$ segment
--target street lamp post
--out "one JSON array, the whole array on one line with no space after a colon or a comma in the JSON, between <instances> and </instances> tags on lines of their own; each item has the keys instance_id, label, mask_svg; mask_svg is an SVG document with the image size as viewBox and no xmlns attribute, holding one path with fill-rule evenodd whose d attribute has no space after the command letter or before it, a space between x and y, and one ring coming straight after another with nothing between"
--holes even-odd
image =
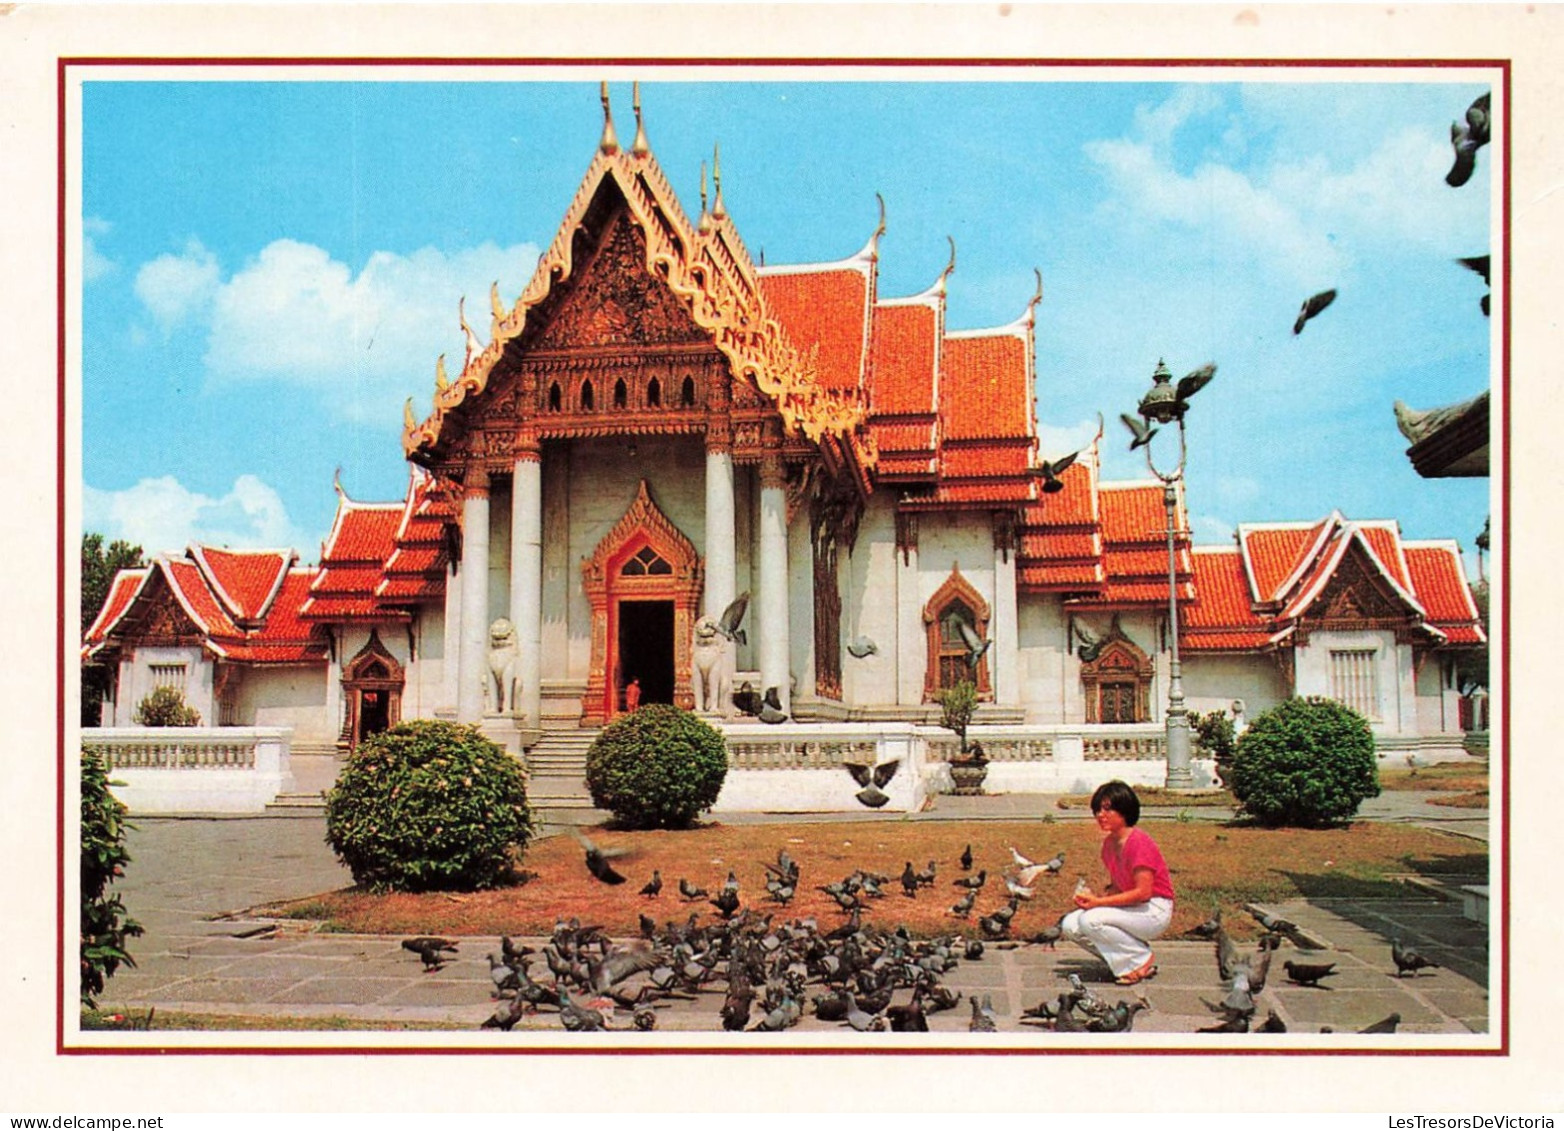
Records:
<instances>
[{"instance_id":1,"label":"street lamp post","mask_svg":"<svg viewBox=\"0 0 1564 1131\"><path fill-rule=\"evenodd\" d=\"M1171 384L1171 373L1160 359L1151 386L1138 405L1142 423L1127 415L1121 417L1135 436L1132 448L1143 447L1148 468L1164 487L1169 586L1169 616L1172 639L1166 719L1166 787L1172 789L1193 789L1190 728L1182 687L1177 593L1176 530L1177 487L1184 475L1187 453L1184 419L1188 399L1214 376L1215 365L1207 365L1181 379L1176 387ZM1179 439L1179 456L1176 467L1168 473L1157 468L1153 460L1150 442L1158 429L1151 425L1164 425L1177 422Z\"/></svg>"}]
</instances>

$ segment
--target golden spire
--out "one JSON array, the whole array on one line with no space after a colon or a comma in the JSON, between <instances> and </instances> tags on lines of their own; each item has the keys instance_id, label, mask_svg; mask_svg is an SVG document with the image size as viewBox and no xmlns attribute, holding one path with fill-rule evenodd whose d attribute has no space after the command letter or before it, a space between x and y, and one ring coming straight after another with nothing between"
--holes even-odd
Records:
<instances>
[{"instance_id":1,"label":"golden spire","mask_svg":"<svg viewBox=\"0 0 1564 1131\"><path fill-rule=\"evenodd\" d=\"M1029 314L1033 313L1038 304L1042 301L1043 295L1043 282L1040 269L1034 268L1034 272L1036 279L1036 289L1033 297L1029 300L1027 309Z\"/></svg>"},{"instance_id":2,"label":"golden spire","mask_svg":"<svg viewBox=\"0 0 1564 1131\"><path fill-rule=\"evenodd\" d=\"M612 154L617 152L619 147L614 129L611 111L607 80L602 80L600 88L600 94L604 115L604 127L600 145L601 151L606 154Z\"/></svg>"},{"instance_id":3,"label":"golden spire","mask_svg":"<svg viewBox=\"0 0 1564 1131\"><path fill-rule=\"evenodd\" d=\"M937 285L943 293L948 278L956 268L956 246L953 237L947 236L950 247L950 257L947 265L941 273Z\"/></svg>"},{"instance_id":4,"label":"golden spire","mask_svg":"<svg viewBox=\"0 0 1564 1131\"><path fill-rule=\"evenodd\" d=\"M710 229L710 215L708 210L707 189L707 167L704 160L701 165L700 194L701 211L697 229L704 232Z\"/></svg>"},{"instance_id":5,"label":"golden spire","mask_svg":"<svg viewBox=\"0 0 1564 1131\"><path fill-rule=\"evenodd\" d=\"M714 144L713 174L714 192L712 207L712 214L714 218L722 218L725 214L725 209L722 201L721 190L720 157L720 145Z\"/></svg>"},{"instance_id":6,"label":"golden spire","mask_svg":"<svg viewBox=\"0 0 1564 1131\"><path fill-rule=\"evenodd\" d=\"M408 397L404 406L404 430L410 432L418 425L413 410L413 397Z\"/></svg>"},{"instance_id":7,"label":"golden spire","mask_svg":"<svg viewBox=\"0 0 1564 1131\"><path fill-rule=\"evenodd\" d=\"M445 355L442 353L437 359L435 382L437 390L444 392L449 386L449 382L445 367Z\"/></svg>"},{"instance_id":8,"label":"golden spire","mask_svg":"<svg viewBox=\"0 0 1564 1131\"><path fill-rule=\"evenodd\" d=\"M636 123L636 133L632 148L632 154L638 157L644 157L651 153L643 122L638 80L633 85L633 106Z\"/></svg>"}]
</instances>

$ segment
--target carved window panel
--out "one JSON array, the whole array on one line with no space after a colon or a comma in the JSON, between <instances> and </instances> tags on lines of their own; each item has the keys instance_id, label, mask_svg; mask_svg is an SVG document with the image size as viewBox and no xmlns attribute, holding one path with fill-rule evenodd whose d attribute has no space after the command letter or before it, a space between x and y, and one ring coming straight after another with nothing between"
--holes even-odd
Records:
<instances>
[{"instance_id":1,"label":"carved window panel","mask_svg":"<svg viewBox=\"0 0 1564 1131\"><path fill-rule=\"evenodd\" d=\"M548 411L553 412L560 412L562 408L562 391L558 382L556 381L551 384L548 395Z\"/></svg>"},{"instance_id":2,"label":"carved window panel","mask_svg":"<svg viewBox=\"0 0 1564 1131\"><path fill-rule=\"evenodd\" d=\"M656 408L661 407L662 400L660 383L657 377L652 377L648 383L646 393L646 400L648 407Z\"/></svg>"},{"instance_id":3,"label":"carved window panel","mask_svg":"<svg viewBox=\"0 0 1564 1131\"><path fill-rule=\"evenodd\" d=\"M593 385L590 379L582 381L579 403L581 411L595 411L595 397Z\"/></svg>"},{"instance_id":4,"label":"carved window panel","mask_svg":"<svg viewBox=\"0 0 1564 1131\"><path fill-rule=\"evenodd\" d=\"M1114 626L1095 659L1082 665L1081 673L1088 723L1137 723L1150 721L1150 690L1154 669L1152 659L1132 641L1122 635L1115 617Z\"/></svg>"},{"instance_id":5,"label":"carved window panel","mask_svg":"<svg viewBox=\"0 0 1564 1131\"><path fill-rule=\"evenodd\" d=\"M618 409L623 409L627 406L628 394L627 387L622 377L616 381L614 388L613 399L614 407Z\"/></svg>"},{"instance_id":6,"label":"carved window panel","mask_svg":"<svg viewBox=\"0 0 1564 1131\"><path fill-rule=\"evenodd\" d=\"M696 386L692 376L686 375L683 381L681 389L681 406L686 407L693 407L696 402Z\"/></svg>"},{"instance_id":7,"label":"carved window panel","mask_svg":"<svg viewBox=\"0 0 1564 1131\"><path fill-rule=\"evenodd\" d=\"M987 653L979 661L974 672L968 661L969 650L960 628L962 621L981 638L987 640L990 615L989 605L957 568L952 573L926 605L923 614L928 644L924 695L925 701L935 701L941 692L955 686L964 679L974 681L981 699L993 698Z\"/></svg>"}]
</instances>

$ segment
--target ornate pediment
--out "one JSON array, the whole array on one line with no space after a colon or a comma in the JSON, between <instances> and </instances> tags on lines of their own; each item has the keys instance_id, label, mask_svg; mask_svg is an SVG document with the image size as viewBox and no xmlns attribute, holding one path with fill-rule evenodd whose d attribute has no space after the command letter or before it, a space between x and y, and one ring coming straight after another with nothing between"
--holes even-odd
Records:
<instances>
[{"instance_id":1,"label":"ornate pediment","mask_svg":"<svg viewBox=\"0 0 1564 1131\"><path fill-rule=\"evenodd\" d=\"M145 646L180 646L202 644L206 636L189 616L164 579L158 574L137 603L137 607L116 634L124 636L130 644Z\"/></svg>"},{"instance_id":2,"label":"ornate pediment","mask_svg":"<svg viewBox=\"0 0 1564 1131\"><path fill-rule=\"evenodd\" d=\"M1302 618L1309 622L1336 627L1383 625L1388 622L1403 623L1415 615L1384 577L1365 560L1362 550L1353 545L1345 554L1331 577Z\"/></svg>"},{"instance_id":3,"label":"ornate pediment","mask_svg":"<svg viewBox=\"0 0 1564 1131\"><path fill-rule=\"evenodd\" d=\"M699 327L664 282L654 278L648 271L645 238L622 209L610 222L594 253L568 288L532 346L543 351L688 344L711 341L710 334Z\"/></svg>"}]
</instances>

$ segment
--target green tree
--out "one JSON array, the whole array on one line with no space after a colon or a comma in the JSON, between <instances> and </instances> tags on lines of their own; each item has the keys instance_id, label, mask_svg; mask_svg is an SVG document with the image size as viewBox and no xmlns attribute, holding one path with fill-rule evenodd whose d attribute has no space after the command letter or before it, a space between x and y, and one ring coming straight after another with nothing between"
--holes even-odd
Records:
<instances>
[{"instance_id":1,"label":"green tree","mask_svg":"<svg viewBox=\"0 0 1564 1131\"><path fill-rule=\"evenodd\" d=\"M1458 683L1463 695L1471 694L1476 689L1489 687L1489 646L1485 643L1479 647L1463 653L1458 663ZM1489 584L1485 578L1471 585L1471 593L1479 614L1480 623L1486 638L1489 627Z\"/></svg>"},{"instance_id":2,"label":"green tree","mask_svg":"<svg viewBox=\"0 0 1564 1131\"><path fill-rule=\"evenodd\" d=\"M951 730L957 735L959 746L958 757L965 760L972 751L967 736L968 730L979 703L978 693L975 683L969 679L963 679L951 687L941 692L938 697L941 713L940 726Z\"/></svg>"},{"instance_id":3,"label":"green tree","mask_svg":"<svg viewBox=\"0 0 1564 1131\"><path fill-rule=\"evenodd\" d=\"M171 686L159 686L143 698L135 710L132 720L138 725L150 727L196 727L201 725L201 716L195 708L187 704L181 691Z\"/></svg>"},{"instance_id":4,"label":"green tree","mask_svg":"<svg viewBox=\"0 0 1564 1131\"><path fill-rule=\"evenodd\" d=\"M141 547L116 539L105 548L103 535L96 533L84 533L81 545L81 576L80 631L84 635L102 609L109 595L114 577L121 569L141 567L145 564ZM100 726L102 701L110 686L111 673L105 666L83 663L82 668L81 726Z\"/></svg>"},{"instance_id":5,"label":"green tree","mask_svg":"<svg viewBox=\"0 0 1564 1131\"><path fill-rule=\"evenodd\" d=\"M143 927L128 915L118 895L109 895L108 889L130 858L124 847L126 806L111 794L107 770L98 756L83 749L81 753L80 944L80 995L82 1004L93 1009L106 981L121 964L134 967L134 960L126 949L127 939L143 934Z\"/></svg>"}]
</instances>

